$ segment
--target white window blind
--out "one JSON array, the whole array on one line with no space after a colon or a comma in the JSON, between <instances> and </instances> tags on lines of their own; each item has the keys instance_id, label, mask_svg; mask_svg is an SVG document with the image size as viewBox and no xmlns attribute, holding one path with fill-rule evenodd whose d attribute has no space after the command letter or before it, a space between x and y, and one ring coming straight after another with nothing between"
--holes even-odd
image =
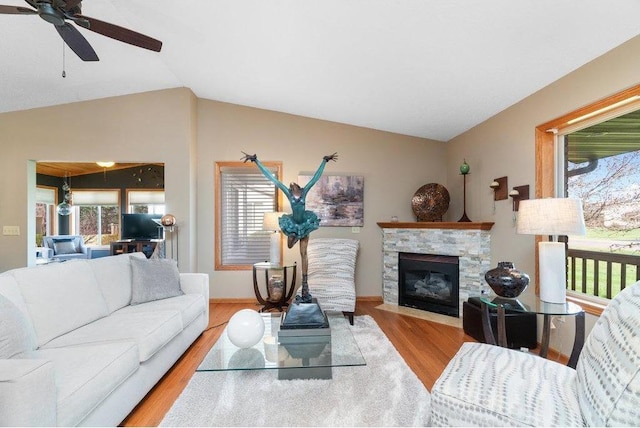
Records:
<instances>
[{"instance_id":1,"label":"white window blind","mask_svg":"<svg viewBox=\"0 0 640 428\"><path fill-rule=\"evenodd\" d=\"M252 164L245 167L226 166L220 168L220 207L221 223L220 237L221 259L222 265L249 265L269 259L269 247L270 239L269 232L262 230L263 216L265 212L277 211L277 199L276 186L264 177L262 173ZM277 168L269 168L277 177Z\"/></svg>"},{"instance_id":2,"label":"white window blind","mask_svg":"<svg viewBox=\"0 0 640 428\"><path fill-rule=\"evenodd\" d=\"M165 203L165 191L145 190L127 190L128 204L131 205L157 205Z\"/></svg>"},{"instance_id":3,"label":"white window blind","mask_svg":"<svg viewBox=\"0 0 640 428\"><path fill-rule=\"evenodd\" d=\"M119 205L119 190L90 190L86 191L82 190L72 190L72 204L78 206L83 205L87 206L108 205Z\"/></svg>"},{"instance_id":4,"label":"white window blind","mask_svg":"<svg viewBox=\"0 0 640 428\"><path fill-rule=\"evenodd\" d=\"M57 201L55 199L56 192L54 189L41 187L36 187L36 203L52 204L51 205L57 204Z\"/></svg>"}]
</instances>

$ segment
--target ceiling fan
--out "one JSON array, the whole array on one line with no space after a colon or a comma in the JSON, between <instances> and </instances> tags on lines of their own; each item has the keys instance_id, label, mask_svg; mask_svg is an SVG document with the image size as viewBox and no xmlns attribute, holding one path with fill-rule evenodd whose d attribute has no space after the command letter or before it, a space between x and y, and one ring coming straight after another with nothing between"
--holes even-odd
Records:
<instances>
[{"instance_id":1,"label":"ceiling fan","mask_svg":"<svg viewBox=\"0 0 640 428\"><path fill-rule=\"evenodd\" d=\"M81 14L81 0L25 0L33 9L17 6L0 5L0 14L31 15L38 15L44 20L54 25L57 31L64 41L82 61L99 61L98 57L94 50L82 34L72 25L68 21L72 22L81 27L122 42L157 52L161 50L162 42L147 36L125 28Z\"/></svg>"}]
</instances>

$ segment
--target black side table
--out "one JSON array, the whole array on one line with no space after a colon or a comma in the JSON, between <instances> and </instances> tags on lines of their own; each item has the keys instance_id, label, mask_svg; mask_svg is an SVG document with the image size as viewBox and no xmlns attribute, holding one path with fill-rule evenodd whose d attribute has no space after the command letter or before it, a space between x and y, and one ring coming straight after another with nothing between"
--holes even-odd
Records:
<instances>
[{"instance_id":1,"label":"black side table","mask_svg":"<svg viewBox=\"0 0 640 428\"><path fill-rule=\"evenodd\" d=\"M575 369L581 351L584 344L585 334L585 312L579 305L568 301L563 304L545 302L537 298L533 305L527 305L517 299L509 299L497 297L485 297L480 298L482 305L482 317L486 343L496 345L489 317L489 307L496 307L497 313L498 341L497 345L506 347L505 310L540 314L544 316L541 347L538 355L546 359L550 340L551 316L575 316L575 337L572 352L566 365Z\"/></svg>"},{"instance_id":2,"label":"black side table","mask_svg":"<svg viewBox=\"0 0 640 428\"><path fill-rule=\"evenodd\" d=\"M283 266L278 264L273 264L269 262L260 262L253 265L253 284L256 297L259 303L264 306L258 312L266 312L275 309L281 311L288 306L295 290L297 266L296 264ZM268 283L269 284L270 275L276 273L282 277L283 287L281 297L277 299L270 295ZM262 296L259 286L258 271L264 271L264 278L267 294L266 298Z\"/></svg>"}]
</instances>

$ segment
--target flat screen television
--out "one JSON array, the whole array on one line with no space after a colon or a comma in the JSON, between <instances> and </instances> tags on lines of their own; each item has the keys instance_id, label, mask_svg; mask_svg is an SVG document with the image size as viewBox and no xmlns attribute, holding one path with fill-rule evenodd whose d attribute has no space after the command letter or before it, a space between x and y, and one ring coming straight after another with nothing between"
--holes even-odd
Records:
<instances>
[{"instance_id":1,"label":"flat screen television","mask_svg":"<svg viewBox=\"0 0 640 428\"><path fill-rule=\"evenodd\" d=\"M162 215L160 214L122 214L121 229L121 240L143 240L162 239L162 227L155 222L154 219L161 219Z\"/></svg>"}]
</instances>

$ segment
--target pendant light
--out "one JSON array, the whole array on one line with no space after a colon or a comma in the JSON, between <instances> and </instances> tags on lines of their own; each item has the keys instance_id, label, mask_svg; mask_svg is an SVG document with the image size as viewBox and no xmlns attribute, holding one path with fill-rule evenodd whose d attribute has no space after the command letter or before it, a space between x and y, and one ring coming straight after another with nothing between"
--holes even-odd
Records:
<instances>
[{"instance_id":1,"label":"pendant light","mask_svg":"<svg viewBox=\"0 0 640 428\"><path fill-rule=\"evenodd\" d=\"M63 184L62 189L64 192L64 200L58 205L56 209L58 214L64 216L70 215L72 210L71 201L71 191L70 187L67 182L67 176L65 173L65 180Z\"/></svg>"}]
</instances>

